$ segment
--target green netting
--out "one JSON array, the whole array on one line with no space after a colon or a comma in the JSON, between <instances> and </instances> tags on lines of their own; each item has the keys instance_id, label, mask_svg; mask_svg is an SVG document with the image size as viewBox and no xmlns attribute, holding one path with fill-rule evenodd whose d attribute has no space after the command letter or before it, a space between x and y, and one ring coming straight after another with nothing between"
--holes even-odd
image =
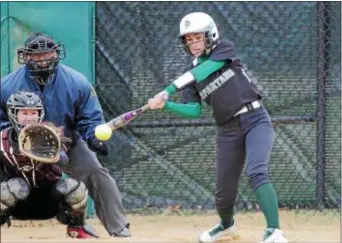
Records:
<instances>
[{"instance_id":1,"label":"green netting","mask_svg":"<svg viewBox=\"0 0 342 243\"><path fill-rule=\"evenodd\" d=\"M217 23L221 37L233 41L246 67L246 71L263 94L265 103L274 121L276 136L270 164L270 175L278 193L281 207L314 207L322 199L325 207L340 207L341 187L341 109L340 104L341 68L341 6L338 2L126 2L96 2L96 88L104 108L107 120L144 104L148 98L160 91L183 72L190 62L189 58L181 55L176 45L179 21L185 14L195 11L203 11L211 15ZM215 189L215 131L210 108L205 106L204 113L200 119L188 120L160 111L148 112L123 129L115 132L111 141L111 155L104 162L114 175L124 195L125 207L131 208L149 205L162 206L177 203L186 208L198 207L214 208L213 193ZM245 207L256 201L248 185L247 177L242 175L237 205ZM317 116L323 106L317 102L317 97L324 97L325 116ZM316 166L321 164L318 147L324 144L324 167ZM317 174L323 170L325 178L317 180ZM323 128L316 126L320 122L324 122ZM319 139L319 134L325 134L323 139Z\"/></svg>"}]
</instances>

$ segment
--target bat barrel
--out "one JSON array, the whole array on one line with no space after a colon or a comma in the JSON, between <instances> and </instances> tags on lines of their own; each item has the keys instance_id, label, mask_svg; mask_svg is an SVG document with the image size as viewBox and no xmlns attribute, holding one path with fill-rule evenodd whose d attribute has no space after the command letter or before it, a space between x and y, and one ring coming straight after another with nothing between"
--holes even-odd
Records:
<instances>
[{"instance_id":1,"label":"bat barrel","mask_svg":"<svg viewBox=\"0 0 342 243\"><path fill-rule=\"evenodd\" d=\"M149 106L146 104L138 109L125 113L114 119L108 122L107 121L107 125L111 127L112 130L118 129L128 123L136 117L149 109Z\"/></svg>"}]
</instances>

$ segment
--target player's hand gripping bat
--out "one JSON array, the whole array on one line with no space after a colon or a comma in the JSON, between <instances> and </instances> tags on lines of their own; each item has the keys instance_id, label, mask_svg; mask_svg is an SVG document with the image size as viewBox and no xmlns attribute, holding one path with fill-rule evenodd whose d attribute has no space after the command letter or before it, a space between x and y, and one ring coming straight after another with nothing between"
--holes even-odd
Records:
<instances>
[{"instance_id":1,"label":"player's hand gripping bat","mask_svg":"<svg viewBox=\"0 0 342 243\"><path fill-rule=\"evenodd\" d=\"M148 104L145 105L135 110L125 113L114 119L106 123L106 125L107 125L113 130L117 129L125 125L144 112L150 109ZM168 99L168 93L165 91L163 91L158 94L157 93L157 97L159 94L161 98L165 101Z\"/></svg>"}]
</instances>

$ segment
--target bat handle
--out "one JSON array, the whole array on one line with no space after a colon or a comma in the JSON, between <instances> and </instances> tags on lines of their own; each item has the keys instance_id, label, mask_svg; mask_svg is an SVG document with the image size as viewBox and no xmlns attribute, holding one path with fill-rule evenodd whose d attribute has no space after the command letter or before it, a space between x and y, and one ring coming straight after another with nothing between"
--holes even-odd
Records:
<instances>
[{"instance_id":1,"label":"bat handle","mask_svg":"<svg viewBox=\"0 0 342 243\"><path fill-rule=\"evenodd\" d=\"M141 109L143 112L149 110L149 105L147 104L143 106L142 105Z\"/></svg>"}]
</instances>

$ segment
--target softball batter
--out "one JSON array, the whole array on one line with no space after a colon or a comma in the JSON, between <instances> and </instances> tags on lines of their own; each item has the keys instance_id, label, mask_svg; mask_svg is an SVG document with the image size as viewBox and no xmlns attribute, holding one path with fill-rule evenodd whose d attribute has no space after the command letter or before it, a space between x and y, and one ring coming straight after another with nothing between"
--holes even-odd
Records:
<instances>
[{"instance_id":1,"label":"softball batter","mask_svg":"<svg viewBox=\"0 0 342 243\"><path fill-rule=\"evenodd\" d=\"M216 189L215 198L216 208L220 218L220 222L200 235L200 242L214 242L220 240L224 236L230 235L234 238L237 234L234 218L234 205L236 198L239 178L245 164L250 186L256 195L257 201L266 219L267 226L262 242L288 242L279 226L278 203L276 193L269 179L268 172L268 165L274 137L273 127L268 113L261 102L261 96L255 85L251 81L244 70L233 43L219 39L219 33L215 22L209 15L199 12L195 12L184 16L180 23L180 33L178 37L183 51L194 57L190 70L186 72L148 102L151 109L163 109L184 116L195 118L200 116L202 100L212 107L217 130ZM181 103L167 101L168 97L178 91L181 91Z\"/></svg>"}]
</instances>

